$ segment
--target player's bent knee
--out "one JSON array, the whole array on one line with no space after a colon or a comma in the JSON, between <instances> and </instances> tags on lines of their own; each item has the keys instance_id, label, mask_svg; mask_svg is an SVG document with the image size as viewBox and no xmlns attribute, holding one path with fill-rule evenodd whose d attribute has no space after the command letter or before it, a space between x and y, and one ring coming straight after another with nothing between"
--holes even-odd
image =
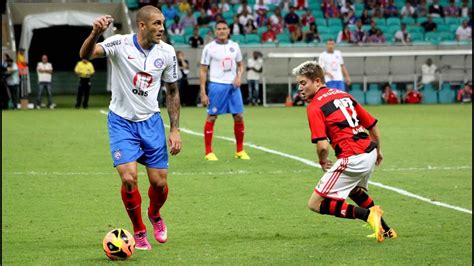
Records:
<instances>
[{"instance_id":1,"label":"player's bent knee","mask_svg":"<svg viewBox=\"0 0 474 266\"><path fill-rule=\"evenodd\" d=\"M150 181L150 185L156 188L163 188L167 186L167 179L165 178L157 178L155 179L154 179Z\"/></svg>"},{"instance_id":2,"label":"player's bent knee","mask_svg":"<svg viewBox=\"0 0 474 266\"><path fill-rule=\"evenodd\" d=\"M122 182L123 185L127 188L131 190L132 189L136 187L137 187L137 181L136 176L134 177L133 175L127 174L125 174L121 176Z\"/></svg>"},{"instance_id":3,"label":"player's bent knee","mask_svg":"<svg viewBox=\"0 0 474 266\"><path fill-rule=\"evenodd\" d=\"M217 120L218 116L214 115L208 115L207 120L209 122L213 123Z\"/></svg>"},{"instance_id":4,"label":"player's bent knee","mask_svg":"<svg viewBox=\"0 0 474 266\"><path fill-rule=\"evenodd\" d=\"M236 114L232 117L234 117L234 121L239 122L243 121L243 114L239 113L240 114Z\"/></svg>"}]
</instances>

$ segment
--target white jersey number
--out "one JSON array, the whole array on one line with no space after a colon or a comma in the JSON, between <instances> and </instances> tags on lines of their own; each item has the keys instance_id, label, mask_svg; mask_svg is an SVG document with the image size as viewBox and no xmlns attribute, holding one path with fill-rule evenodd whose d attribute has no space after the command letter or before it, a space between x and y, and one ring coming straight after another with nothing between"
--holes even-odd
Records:
<instances>
[{"instance_id":1,"label":"white jersey number","mask_svg":"<svg viewBox=\"0 0 474 266\"><path fill-rule=\"evenodd\" d=\"M358 126L359 125L359 121L357 115L357 113L354 108L352 100L349 98L340 98L342 99L337 99L333 101L335 107L340 109L345 117L350 127L354 128ZM347 111L348 107L351 111L352 115Z\"/></svg>"}]
</instances>

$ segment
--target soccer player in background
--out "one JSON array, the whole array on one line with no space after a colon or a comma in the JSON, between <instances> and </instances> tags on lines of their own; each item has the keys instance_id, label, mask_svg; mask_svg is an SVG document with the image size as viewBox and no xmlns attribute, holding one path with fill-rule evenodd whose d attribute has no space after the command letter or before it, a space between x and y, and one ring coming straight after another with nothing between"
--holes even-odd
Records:
<instances>
[{"instance_id":1,"label":"soccer player in background","mask_svg":"<svg viewBox=\"0 0 474 266\"><path fill-rule=\"evenodd\" d=\"M242 56L239 45L229 39L230 29L225 21L218 21L215 26L216 39L205 46L202 53L200 71L200 95L203 106L207 106L207 116L204 128L205 154L205 159L211 161L218 161L217 156L213 153L212 146L212 140L215 122L219 115L228 113L232 114L234 121L234 133L236 141L236 151L234 157L238 159L249 160L250 158L243 148L244 131L243 106L243 102L240 89L242 73L244 69L242 61ZM208 88L208 95L206 92L206 85L208 68L210 73Z\"/></svg>"},{"instance_id":2,"label":"soccer player in background","mask_svg":"<svg viewBox=\"0 0 474 266\"><path fill-rule=\"evenodd\" d=\"M333 88L338 89L342 91L346 91L344 81L350 87L351 80L348 72L344 64L343 58L341 53L339 50L335 50L335 43L333 39L328 39L326 45L327 50L320 54L318 61L320 66L323 68L325 74L326 86L329 88Z\"/></svg>"},{"instance_id":3,"label":"soccer player in background","mask_svg":"<svg viewBox=\"0 0 474 266\"><path fill-rule=\"evenodd\" d=\"M308 202L308 207L313 211L342 218L353 219L359 219L367 222L371 227L378 242L382 242L385 237L396 238L398 234L382 220L383 211L371 198L367 193L369 179L374 171L375 165L379 165L383 159L380 143L380 136L376 119L369 113L347 93L326 87L323 69L315 61L307 61L294 69L293 73L296 77L301 97L309 103L307 110L312 142L316 145L317 153L321 167L325 173L316 186ZM334 164L328 158L330 144L335 151L337 160ZM360 207L348 204L345 200L348 196ZM369 134L365 133L365 129L369 130Z\"/></svg>"},{"instance_id":4,"label":"soccer player in background","mask_svg":"<svg viewBox=\"0 0 474 266\"><path fill-rule=\"evenodd\" d=\"M147 238L146 227L142 220L141 211L141 205L142 199L137 184L137 162L145 165L150 183L148 194L150 201L148 216L153 226L155 239L164 244L167 240L167 229L165 223L160 214L160 210L167 198L168 192L167 176L168 172L168 159L166 137L157 99L162 80L165 84L167 92L167 105L170 121L170 132L168 140L171 155L177 155L181 149L181 140L179 130L180 100L177 83L178 77L178 66L174 48L161 40L164 33L165 18L158 8L149 5L143 7L137 12L136 21L138 30L137 34L115 35L97 44L97 40L113 21L112 17L108 15L97 18L94 22L92 31L83 44L80 51L80 58L90 59L107 56L111 63L112 69L112 98L109 106L108 125L110 144L110 148L114 166L120 175L122 184L121 191L122 200L132 222L137 249L150 250L151 246Z\"/></svg>"}]
</instances>

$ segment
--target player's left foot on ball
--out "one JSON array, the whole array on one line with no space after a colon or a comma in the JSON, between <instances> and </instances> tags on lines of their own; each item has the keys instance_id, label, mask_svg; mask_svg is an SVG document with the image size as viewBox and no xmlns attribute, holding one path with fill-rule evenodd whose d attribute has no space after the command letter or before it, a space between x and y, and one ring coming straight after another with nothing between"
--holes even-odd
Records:
<instances>
[{"instance_id":1,"label":"player's left foot on ball","mask_svg":"<svg viewBox=\"0 0 474 266\"><path fill-rule=\"evenodd\" d=\"M239 152L236 152L234 158L244 160L250 160L250 158L248 154L243 150Z\"/></svg>"},{"instance_id":2,"label":"player's left foot on ball","mask_svg":"<svg viewBox=\"0 0 474 266\"><path fill-rule=\"evenodd\" d=\"M150 220L153 226L154 232L154 236L157 241L161 243L165 243L167 240L167 229L166 225L164 221L161 217L157 218L155 218L149 217Z\"/></svg>"},{"instance_id":3,"label":"player's left foot on ball","mask_svg":"<svg viewBox=\"0 0 474 266\"><path fill-rule=\"evenodd\" d=\"M375 236L378 242L383 242L384 240L383 231L384 233L381 223L381 219L383 214L383 210L378 205L372 206L374 207L369 208L370 212L368 218L367 217L367 222L371 227L375 234Z\"/></svg>"}]
</instances>

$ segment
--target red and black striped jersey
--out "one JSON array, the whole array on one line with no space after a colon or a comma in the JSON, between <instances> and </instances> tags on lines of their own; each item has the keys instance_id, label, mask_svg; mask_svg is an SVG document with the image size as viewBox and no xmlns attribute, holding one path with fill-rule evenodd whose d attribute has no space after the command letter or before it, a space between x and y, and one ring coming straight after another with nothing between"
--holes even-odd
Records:
<instances>
[{"instance_id":1,"label":"red and black striped jersey","mask_svg":"<svg viewBox=\"0 0 474 266\"><path fill-rule=\"evenodd\" d=\"M329 89L323 86L316 94L307 108L307 112L311 135L312 142L317 143L318 141L328 139L336 154L336 158L343 158L372 151L376 146L375 142L371 142L370 138L364 129L371 129L378 121L371 115L348 93L335 89Z\"/></svg>"}]
</instances>

